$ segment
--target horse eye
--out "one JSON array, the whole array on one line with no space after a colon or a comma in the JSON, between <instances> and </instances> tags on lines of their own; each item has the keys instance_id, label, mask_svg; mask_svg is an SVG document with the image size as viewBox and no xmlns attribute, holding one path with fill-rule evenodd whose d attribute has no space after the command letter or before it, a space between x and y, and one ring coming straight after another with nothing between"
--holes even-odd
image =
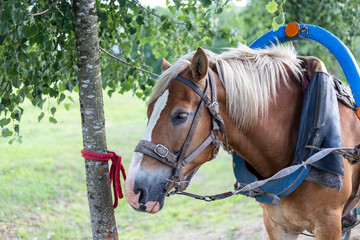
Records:
<instances>
[{"instance_id":1,"label":"horse eye","mask_svg":"<svg viewBox=\"0 0 360 240\"><path fill-rule=\"evenodd\" d=\"M188 113L179 113L177 117L179 119L187 118L188 117Z\"/></svg>"},{"instance_id":2,"label":"horse eye","mask_svg":"<svg viewBox=\"0 0 360 240\"><path fill-rule=\"evenodd\" d=\"M178 125L185 123L187 121L189 114L190 113L184 112L177 112L179 113L175 113L172 118L172 121L175 126Z\"/></svg>"}]
</instances>

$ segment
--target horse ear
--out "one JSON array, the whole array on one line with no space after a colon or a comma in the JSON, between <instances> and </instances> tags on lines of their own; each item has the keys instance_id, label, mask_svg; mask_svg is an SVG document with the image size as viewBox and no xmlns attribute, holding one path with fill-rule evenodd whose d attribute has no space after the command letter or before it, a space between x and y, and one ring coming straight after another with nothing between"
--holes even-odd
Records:
<instances>
[{"instance_id":1,"label":"horse ear","mask_svg":"<svg viewBox=\"0 0 360 240\"><path fill-rule=\"evenodd\" d=\"M164 58L162 59L161 70L162 72L166 70L171 67L171 64Z\"/></svg>"},{"instance_id":2,"label":"horse ear","mask_svg":"<svg viewBox=\"0 0 360 240\"><path fill-rule=\"evenodd\" d=\"M193 80L198 81L199 81L205 78L208 72L209 62L208 63L208 58L206 54L203 49L199 47L193 57L191 61L191 72Z\"/></svg>"}]
</instances>

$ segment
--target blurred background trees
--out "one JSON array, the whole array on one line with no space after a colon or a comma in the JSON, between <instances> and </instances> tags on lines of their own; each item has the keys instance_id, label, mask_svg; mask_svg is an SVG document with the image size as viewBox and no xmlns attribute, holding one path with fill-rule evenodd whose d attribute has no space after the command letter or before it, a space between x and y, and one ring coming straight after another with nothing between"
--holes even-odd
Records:
<instances>
[{"instance_id":1,"label":"blurred background trees","mask_svg":"<svg viewBox=\"0 0 360 240\"><path fill-rule=\"evenodd\" d=\"M138 0L99 0L97 3L100 47L134 66L159 74L162 56L171 61L200 46L207 48L215 52L221 52L228 47L236 47L240 42L248 45L259 36L277 26L294 21L321 26L338 36L351 50L356 58L360 59L359 40L360 0L321 0L317 1L305 0L248 0L244 6L238 6L229 0L191 0L187 1L167 0L167 7L157 7L153 9L143 4ZM0 118L1 136L9 138L10 142L17 140L21 141L20 132L21 116L24 110L21 106L26 98L44 111L38 117L39 121L45 117L52 123L56 123L56 106L47 103L50 98L55 98L58 104L68 108L73 100L70 93L78 90L77 69L74 33L74 15L71 1L63 0L46 1L38 0L17 1L13 0L0 0ZM130 91L141 99L146 99L157 77L120 62L102 53L101 58L103 87L108 95ZM329 52L323 47L313 42L296 42L296 46L300 54L317 56L325 62L332 73L344 79L341 70Z\"/></svg>"}]
</instances>

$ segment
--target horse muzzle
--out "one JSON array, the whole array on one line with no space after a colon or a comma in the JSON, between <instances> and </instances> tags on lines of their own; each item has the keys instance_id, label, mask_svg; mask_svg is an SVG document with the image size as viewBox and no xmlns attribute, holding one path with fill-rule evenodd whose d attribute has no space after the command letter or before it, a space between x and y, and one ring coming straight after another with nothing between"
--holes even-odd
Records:
<instances>
[{"instance_id":1,"label":"horse muzzle","mask_svg":"<svg viewBox=\"0 0 360 240\"><path fill-rule=\"evenodd\" d=\"M164 184L161 184L158 179L151 179L148 176L140 174L140 176L138 175L133 178L128 178L125 182L125 196L127 201L132 208L138 211L152 213L157 213L163 208L164 204L164 197L165 197L163 189L164 189Z\"/></svg>"}]
</instances>

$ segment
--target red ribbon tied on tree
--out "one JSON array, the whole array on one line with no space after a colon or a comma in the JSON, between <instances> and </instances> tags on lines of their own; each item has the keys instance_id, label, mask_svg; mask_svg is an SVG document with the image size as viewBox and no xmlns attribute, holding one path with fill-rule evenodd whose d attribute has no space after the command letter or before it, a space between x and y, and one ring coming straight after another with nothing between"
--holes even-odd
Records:
<instances>
[{"instance_id":1,"label":"red ribbon tied on tree","mask_svg":"<svg viewBox=\"0 0 360 240\"><path fill-rule=\"evenodd\" d=\"M124 181L126 180L126 176L125 169L121 162L122 158L114 152L113 151L109 151L108 150L106 154L95 153L90 151L85 150L81 150L82 156L83 157L87 159L98 161L107 161L111 159L112 163L109 174L110 178L110 183L114 184L113 185L114 198L114 202L113 206L115 209L118 205L118 198L122 200L123 196L120 179L120 171L121 171Z\"/></svg>"}]
</instances>

